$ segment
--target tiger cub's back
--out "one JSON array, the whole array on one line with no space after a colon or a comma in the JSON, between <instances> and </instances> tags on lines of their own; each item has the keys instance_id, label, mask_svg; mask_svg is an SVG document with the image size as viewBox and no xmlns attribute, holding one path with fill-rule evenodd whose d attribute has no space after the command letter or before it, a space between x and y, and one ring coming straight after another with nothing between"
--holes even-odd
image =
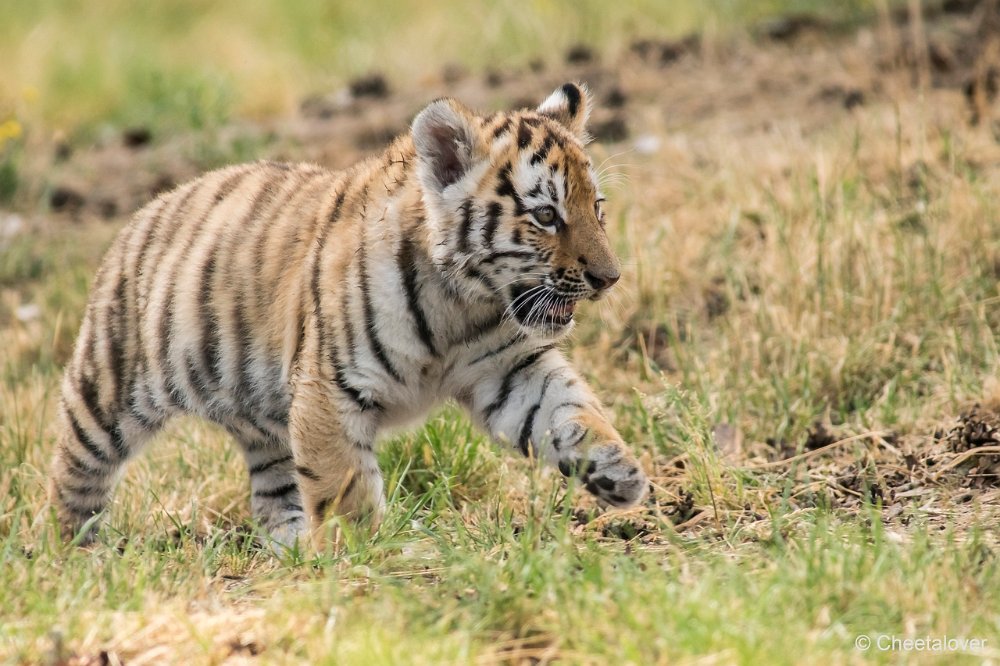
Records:
<instances>
[{"instance_id":1,"label":"tiger cub's back","mask_svg":"<svg viewBox=\"0 0 1000 666\"><path fill-rule=\"evenodd\" d=\"M164 194L138 212L108 252L97 275L74 357L65 374L70 396L80 396L80 405L68 398L67 410L82 423L112 422L114 413L126 412L128 425L150 430L177 411L192 411L239 430L248 422L267 430L283 427L288 408L284 377L292 358L300 320L301 268L316 221L339 176L315 166L254 163L214 171Z\"/></svg>"}]
</instances>

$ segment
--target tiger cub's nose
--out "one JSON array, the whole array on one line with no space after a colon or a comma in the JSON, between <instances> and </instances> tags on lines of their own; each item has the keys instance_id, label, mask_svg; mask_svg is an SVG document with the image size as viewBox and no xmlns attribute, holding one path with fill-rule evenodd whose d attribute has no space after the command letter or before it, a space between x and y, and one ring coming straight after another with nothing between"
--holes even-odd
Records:
<instances>
[{"instance_id":1,"label":"tiger cub's nose","mask_svg":"<svg viewBox=\"0 0 1000 666\"><path fill-rule=\"evenodd\" d=\"M595 273L590 270L585 270L584 276L588 283L596 290L603 290L609 288L619 281L621 276L620 272Z\"/></svg>"}]
</instances>

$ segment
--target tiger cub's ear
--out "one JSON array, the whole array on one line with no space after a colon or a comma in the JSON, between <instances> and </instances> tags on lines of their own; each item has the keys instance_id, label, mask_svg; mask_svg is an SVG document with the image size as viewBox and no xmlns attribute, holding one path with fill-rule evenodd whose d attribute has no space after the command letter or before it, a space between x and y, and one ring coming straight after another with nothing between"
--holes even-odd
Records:
<instances>
[{"instance_id":1,"label":"tiger cub's ear","mask_svg":"<svg viewBox=\"0 0 1000 666\"><path fill-rule=\"evenodd\" d=\"M474 114L452 99L439 99L426 106L414 119L411 130L418 159L418 173L425 187L439 193L462 178L486 154L474 122Z\"/></svg>"},{"instance_id":2,"label":"tiger cub's ear","mask_svg":"<svg viewBox=\"0 0 1000 666\"><path fill-rule=\"evenodd\" d=\"M586 126L591 110L591 96L586 86L582 84L566 83L551 94L537 109L538 113L551 117L563 125L584 142L589 139L586 130Z\"/></svg>"}]
</instances>

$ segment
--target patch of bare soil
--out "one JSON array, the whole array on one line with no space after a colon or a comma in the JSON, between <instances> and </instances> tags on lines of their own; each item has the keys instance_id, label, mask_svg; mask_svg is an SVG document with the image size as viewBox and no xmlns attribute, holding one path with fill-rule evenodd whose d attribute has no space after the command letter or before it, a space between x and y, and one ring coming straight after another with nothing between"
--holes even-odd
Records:
<instances>
[{"instance_id":1,"label":"patch of bare soil","mask_svg":"<svg viewBox=\"0 0 1000 666\"><path fill-rule=\"evenodd\" d=\"M697 502L691 490L691 462L686 455L650 461L653 469L651 492L644 506L629 511L604 514L579 508L574 515L578 531L603 540L655 546L667 545L671 532L695 531L734 521L767 539L775 525L761 510L763 506L779 507L792 515L825 507L850 512L875 510L889 528L905 529L919 513L921 523L941 529L954 528L961 534L986 512L994 511L1000 499L1000 400L987 404L975 404L955 416L941 415L945 427L901 436L891 432L848 433L828 424L816 423L799 443L773 440L744 449L741 434L728 424L716 424L713 433L719 456L730 474L746 478L749 473L758 476L751 500L741 507L711 499Z\"/></svg>"}]
</instances>

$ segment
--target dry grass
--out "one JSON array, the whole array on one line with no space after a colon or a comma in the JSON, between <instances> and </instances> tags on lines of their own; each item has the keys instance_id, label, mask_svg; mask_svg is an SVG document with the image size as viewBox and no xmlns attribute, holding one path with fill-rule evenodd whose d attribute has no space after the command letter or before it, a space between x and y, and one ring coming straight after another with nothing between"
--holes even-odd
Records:
<instances>
[{"instance_id":1,"label":"dry grass","mask_svg":"<svg viewBox=\"0 0 1000 666\"><path fill-rule=\"evenodd\" d=\"M82 203L50 216L22 206L25 231L0 243L0 510L0 657L11 663L548 663L840 663L938 660L942 655L855 650L857 634L986 638L986 649L945 655L951 661L1000 659L997 544L1000 390L997 377L1000 151L988 104L975 125L960 84L979 70L974 15L927 15L918 36L953 61L934 66L910 45L915 23L886 20L840 35L806 29L790 42L705 39L668 64L626 49L609 59L542 72L506 71L499 86L429 77L418 90L393 81L396 92L384 100L355 99L323 113L182 136L137 151L104 144L53 165L48 148L26 164L27 199L64 186L84 195ZM586 497L490 446L451 408L439 413L424 428L386 443L381 455L391 497L388 522L372 542L350 542L344 553L278 561L255 549L247 534L247 483L237 455L218 430L191 420L179 424L131 468L121 488L103 543L84 552L55 544L42 499L56 385L81 314L89 275L123 216L100 220L104 200L126 211L163 175L178 180L249 145L255 156L307 158L337 167L358 158L382 129L402 127L418 105L446 90L485 108L539 96L564 77L589 80L604 104L594 122L609 132L621 120L629 136L593 145L596 161L610 167L611 230L628 269L616 299L588 310L570 351L614 409L621 431L642 452L657 489L646 507L603 514ZM626 97L620 110L606 104L615 88Z\"/></svg>"}]
</instances>

